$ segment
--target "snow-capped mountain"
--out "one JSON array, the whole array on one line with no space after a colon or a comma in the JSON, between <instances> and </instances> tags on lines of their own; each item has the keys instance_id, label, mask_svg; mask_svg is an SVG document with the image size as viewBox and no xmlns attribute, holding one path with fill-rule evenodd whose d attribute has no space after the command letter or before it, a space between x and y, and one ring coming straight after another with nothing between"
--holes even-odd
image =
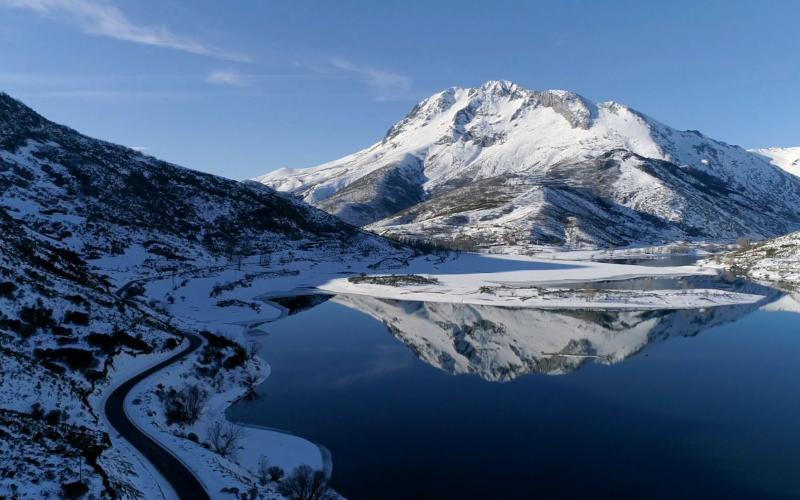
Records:
<instances>
[{"instance_id":1,"label":"snow-capped mountain","mask_svg":"<svg viewBox=\"0 0 800 500\"><path fill-rule=\"evenodd\" d=\"M756 154L766 157L775 165L796 176L800 176L800 147L773 147L771 148L755 149L750 151Z\"/></svg>"},{"instance_id":2,"label":"snow-capped mountain","mask_svg":"<svg viewBox=\"0 0 800 500\"><path fill-rule=\"evenodd\" d=\"M594 103L567 90L531 91L506 81L491 81L477 88L450 88L419 103L376 144L355 154L314 168L278 170L256 179L274 188L291 193L347 221L381 233L423 239L453 240L481 245L615 245L683 239L730 240L742 235L760 238L785 233L800 227L800 180L776 168L763 157L707 137L696 131L677 131L623 105L613 102Z\"/></svg>"}]
</instances>

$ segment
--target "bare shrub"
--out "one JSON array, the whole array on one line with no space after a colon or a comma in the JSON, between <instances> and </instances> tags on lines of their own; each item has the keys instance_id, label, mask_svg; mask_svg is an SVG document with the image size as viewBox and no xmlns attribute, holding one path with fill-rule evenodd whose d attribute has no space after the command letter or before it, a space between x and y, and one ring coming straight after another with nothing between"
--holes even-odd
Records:
<instances>
[{"instance_id":1,"label":"bare shrub","mask_svg":"<svg viewBox=\"0 0 800 500\"><path fill-rule=\"evenodd\" d=\"M336 498L336 495L330 489L324 473L319 470L313 470L309 465L301 465L294 469L292 473L278 484L277 491L289 500L327 500Z\"/></svg>"},{"instance_id":2,"label":"bare shrub","mask_svg":"<svg viewBox=\"0 0 800 500\"><path fill-rule=\"evenodd\" d=\"M185 386L179 390L172 388L161 396L165 409L168 424L176 423L181 424L192 424L197 421L205 407L208 397L207 392L197 384L193 384Z\"/></svg>"},{"instance_id":3,"label":"bare shrub","mask_svg":"<svg viewBox=\"0 0 800 500\"><path fill-rule=\"evenodd\" d=\"M249 342L246 347L248 357L251 359L255 358L258 354L261 348L261 344L257 342Z\"/></svg>"},{"instance_id":4,"label":"bare shrub","mask_svg":"<svg viewBox=\"0 0 800 500\"><path fill-rule=\"evenodd\" d=\"M269 477L271 481L276 482L280 481L285 475L285 471L279 466L275 465L269 467L267 471L268 471Z\"/></svg>"},{"instance_id":5,"label":"bare shrub","mask_svg":"<svg viewBox=\"0 0 800 500\"><path fill-rule=\"evenodd\" d=\"M208 399L208 395L205 390L201 388L198 384L193 384L185 387L182 391L186 406L186 412L190 423L194 423L198 419L202 412Z\"/></svg>"},{"instance_id":6,"label":"bare shrub","mask_svg":"<svg viewBox=\"0 0 800 500\"><path fill-rule=\"evenodd\" d=\"M243 426L227 421L216 421L210 425L208 432L208 440L213 450L220 455L224 457L228 457L233 455L242 437L243 431Z\"/></svg>"},{"instance_id":7,"label":"bare shrub","mask_svg":"<svg viewBox=\"0 0 800 500\"><path fill-rule=\"evenodd\" d=\"M252 399L256 397L256 389L259 383L260 379L255 373L251 371L247 371L242 375L241 382L242 385L245 389L247 391L245 396L249 399Z\"/></svg>"},{"instance_id":8,"label":"bare shrub","mask_svg":"<svg viewBox=\"0 0 800 500\"><path fill-rule=\"evenodd\" d=\"M256 476L258 481L261 486L266 486L270 482L271 478L269 471L271 467L269 461L267 457L261 454L258 464L256 472Z\"/></svg>"}]
</instances>

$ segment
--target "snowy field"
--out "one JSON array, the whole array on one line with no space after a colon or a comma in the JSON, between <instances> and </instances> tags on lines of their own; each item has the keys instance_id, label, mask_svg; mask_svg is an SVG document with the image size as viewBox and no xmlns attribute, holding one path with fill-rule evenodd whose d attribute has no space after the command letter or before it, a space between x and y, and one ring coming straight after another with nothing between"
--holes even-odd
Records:
<instances>
[{"instance_id":1,"label":"snowy field","mask_svg":"<svg viewBox=\"0 0 800 500\"><path fill-rule=\"evenodd\" d=\"M547 260L516 256L497 256L474 254L463 254L458 258L437 264L426 260L414 261L404 272L425 277L427 283L394 285L356 282L351 278L337 278L321 284L317 288L331 293L367 295L380 298L435 302L450 302L507 307L556 308L640 309L684 309L758 302L761 296L708 289L662 290L599 290L591 286L592 282L622 280L640 277L677 277L693 275L715 275L716 271L695 266L667 267L632 266L606 263ZM584 283L575 289L567 284Z\"/></svg>"},{"instance_id":2,"label":"snowy field","mask_svg":"<svg viewBox=\"0 0 800 500\"><path fill-rule=\"evenodd\" d=\"M697 266L662 267L627 265L599 262L464 253L457 256L441 257L420 257L405 264L391 261L358 266L300 258L268 271L254 262L245 263L238 269L232 269L186 278L156 279L147 286L149 296L167 303L171 314L198 322L207 328L218 329L232 334L277 318L281 313L263 302L270 297L316 290L331 293L361 294L390 299L464 303L513 307L664 309L705 307L756 302L761 297L709 289L648 290L607 293L585 286L571 288L566 284L619 280L641 277L663 278L700 275L713 276L719 271L712 268ZM352 282L361 276L417 275L426 277L431 281L424 284L397 286ZM542 292L544 287L564 289L558 294ZM569 257L576 259L583 256L575 254Z\"/></svg>"}]
</instances>

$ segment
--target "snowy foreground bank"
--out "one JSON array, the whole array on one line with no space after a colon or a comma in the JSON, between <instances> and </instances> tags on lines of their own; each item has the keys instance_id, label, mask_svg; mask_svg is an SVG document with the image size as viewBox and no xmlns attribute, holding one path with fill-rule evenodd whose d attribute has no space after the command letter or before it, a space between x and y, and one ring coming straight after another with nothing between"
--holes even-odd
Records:
<instances>
[{"instance_id":1,"label":"snowy foreground bank","mask_svg":"<svg viewBox=\"0 0 800 500\"><path fill-rule=\"evenodd\" d=\"M125 400L125 412L136 427L165 448L196 476L213 499L223 494L256 493L257 498L277 497L270 487L266 493L264 485L260 480L268 466L277 466L287 473L301 465L308 465L317 470L331 471L326 452L316 445L300 437L274 430L245 426L227 422L225 412L228 407L247 394L247 387L241 382L247 377L252 377L252 384L262 383L269 374L269 365L257 356L250 357L243 367L222 372L211 382L198 375L196 368L203 350L198 350L183 360L157 372L136 385ZM120 436L112 432L113 452L104 456L103 465L115 474L134 478L137 489L147 498L179 498L168 481L145 459ZM167 387L199 386L208 395L202 412L196 422L180 425L170 423L160 396ZM92 403L97 408L102 408L111 392L126 380L172 355L173 350L159 354L135 357L123 355L115 362L123 369L110 371L109 384L93 394ZM235 429L238 437L229 454L225 456L204 445L214 425L221 425L227 429ZM176 350L180 350L188 344L185 340Z\"/></svg>"},{"instance_id":2,"label":"snowy foreground bank","mask_svg":"<svg viewBox=\"0 0 800 500\"><path fill-rule=\"evenodd\" d=\"M271 465L277 465L287 471L305 463L316 469L323 469L323 458L317 446L299 437L269 430L247 427L239 429L241 435L234 451L226 458L195 443L190 435L195 434L200 440L205 439L212 425L225 419L225 409L244 395L244 389L235 375L225 376L220 383L219 390L211 395L204 412L196 422L182 427L182 435L178 435L167 425L163 405L156 395L160 386L165 387L195 382L190 371L195 359L190 358L168 368L147 379L133 390L126 402L126 412L138 427L167 448L195 473L212 496L226 489L236 488L243 493L257 486L251 478L257 478L262 457L267 459ZM256 358L247 369L262 381L269 375L269 366Z\"/></svg>"}]
</instances>

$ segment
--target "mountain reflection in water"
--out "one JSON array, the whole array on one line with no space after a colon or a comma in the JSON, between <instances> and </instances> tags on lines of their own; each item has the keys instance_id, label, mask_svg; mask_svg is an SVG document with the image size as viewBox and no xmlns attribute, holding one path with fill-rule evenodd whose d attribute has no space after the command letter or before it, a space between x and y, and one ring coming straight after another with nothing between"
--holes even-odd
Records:
<instances>
[{"instance_id":1,"label":"mountain reflection in water","mask_svg":"<svg viewBox=\"0 0 800 500\"><path fill-rule=\"evenodd\" d=\"M790 395L800 393L799 337L800 305L794 297L754 284L738 282L720 285L765 297L759 304L676 311L545 310L380 300L365 296L339 295L324 301L319 297L280 300L288 314L261 329L262 355L272 367L271 375L258 389L259 399L238 401L227 414L233 420L284 429L321 444L332 452L334 487L349 499L393 498L637 498L791 498L799 493L800 401Z\"/></svg>"},{"instance_id":2,"label":"mountain reflection in water","mask_svg":"<svg viewBox=\"0 0 800 500\"><path fill-rule=\"evenodd\" d=\"M570 373L589 361L609 364L621 362L645 348L648 344L672 337L693 336L708 328L736 320L782 295L780 291L741 280L718 285L739 292L763 295L764 299L754 304L682 310L648 310L642 311L512 308L454 303L418 302L383 299L362 295L337 295L333 301L366 314L382 322L393 336L404 343L420 359L430 365L452 374L475 374L488 381L508 381L529 373L556 375ZM306 295L276 299L293 314L322 303L331 296ZM618 288L637 284L636 279L610 284ZM677 286L680 280L663 280L661 287ZM709 278L704 278L699 284L709 286Z\"/></svg>"}]
</instances>

